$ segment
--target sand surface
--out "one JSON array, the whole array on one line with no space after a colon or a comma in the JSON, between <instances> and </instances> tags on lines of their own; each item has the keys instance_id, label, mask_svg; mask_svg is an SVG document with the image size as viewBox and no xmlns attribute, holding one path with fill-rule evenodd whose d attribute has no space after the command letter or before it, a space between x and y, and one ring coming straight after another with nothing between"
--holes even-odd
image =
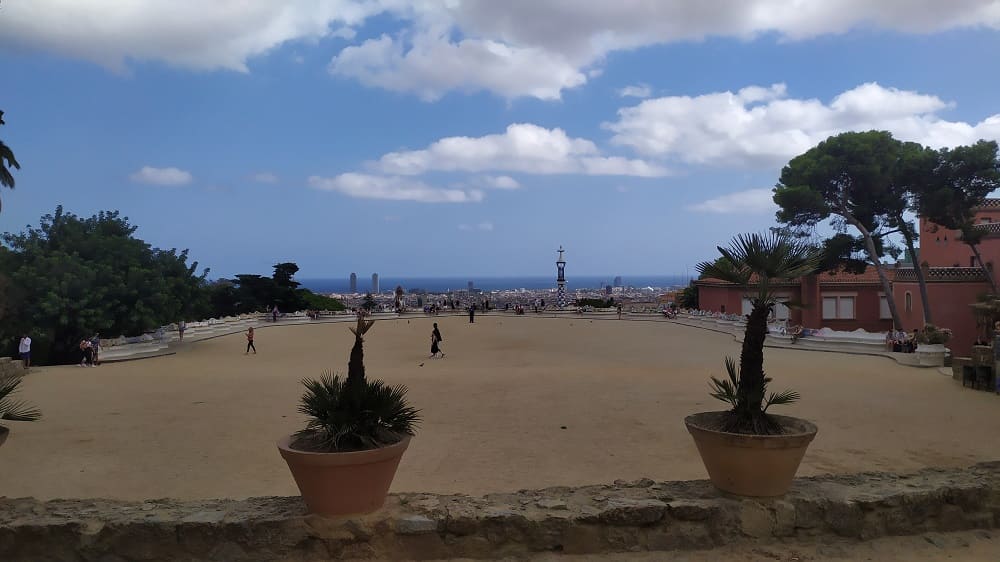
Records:
<instances>
[{"instance_id":1,"label":"sand surface","mask_svg":"<svg viewBox=\"0 0 1000 562\"><path fill-rule=\"evenodd\" d=\"M380 320L366 340L367 375L408 385L413 405L422 409L424 420L401 465L392 490L475 494L559 485L581 485L647 477L658 480L701 479L707 476L681 419L694 412L721 408L708 394L708 376L721 375L724 354L738 354L739 344L726 335L661 321L565 319L480 315L474 325L461 317L439 317L446 359L427 359L431 319L416 314L411 320ZM244 338L239 334L187 345L171 356L85 368L67 367L36 368L24 381L22 395L43 409L43 422L8 424L13 433L0 451L0 495L15 497L200 498L298 494L273 441L303 426L296 409L303 377L315 377L329 368L344 373L352 339L345 323L265 327L257 331L258 355L244 356ZM881 470L910 471L930 466L960 466L1000 458L1000 396L965 388L935 371L904 367L886 358L767 348L766 367L776 389L795 388L804 400L779 412L813 419L821 429L803 462L800 475Z\"/></svg>"}]
</instances>

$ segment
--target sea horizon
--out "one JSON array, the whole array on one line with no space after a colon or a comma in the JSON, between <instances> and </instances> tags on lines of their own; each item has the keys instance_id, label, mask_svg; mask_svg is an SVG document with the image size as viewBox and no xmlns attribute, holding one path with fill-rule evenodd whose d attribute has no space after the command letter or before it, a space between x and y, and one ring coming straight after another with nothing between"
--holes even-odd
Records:
<instances>
[{"instance_id":1,"label":"sea horizon","mask_svg":"<svg viewBox=\"0 0 1000 562\"><path fill-rule=\"evenodd\" d=\"M379 279L379 293L391 291L399 284L408 292L417 289L429 292L443 292L467 290L470 280L475 289L486 291L526 289L531 290L554 289L556 285L555 276L476 276L462 277L386 276ZM636 288L651 287L664 288L686 286L691 278L685 275L639 275L631 276L621 275L621 286ZM318 293L350 293L350 278L314 278L312 279L297 279L303 287ZM587 289L598 289L603 285L613 285L617 276L581 275L567 278L566 283L568 290ZM371 289L371 276L364 276L357 279L357 293L368 293Z\"/></svg>"}]
</instances>

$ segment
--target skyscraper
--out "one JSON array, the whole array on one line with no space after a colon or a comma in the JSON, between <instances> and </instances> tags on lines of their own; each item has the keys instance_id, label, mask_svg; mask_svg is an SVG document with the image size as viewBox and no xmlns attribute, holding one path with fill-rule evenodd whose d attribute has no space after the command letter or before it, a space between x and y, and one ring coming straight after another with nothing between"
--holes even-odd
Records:
<instances>
[{"instance_id":1,"label":"skyscraper","mask_svg":"<svg viewBox=\"0 0 1000 562\"><path fill-rule=\"evenodd\" d=\"M372 294L378 294L379 292L379 278L377 273L373 273L372 276Z\"/></svg>"},{"instance_id":2,"label":"skyscraper","mask_svg":"<svg viewBox=\"0 0 1000 562\"><path fill-rule=\"evenodd\" d=\"M350 293L353 294L357 293L357 275L353 271L350 275Z\"/></svg>"},{"instance_id":3,"label":"skyscraper","mask_svg":"<svg viewBox=\"0 0 1000 562\"><path fill-rule=\"evenodd\" d=\"M474 285L473 281L468 281L468 291L471 293L473 290L474 289Z\"/></svg>"},{"instance_id":4,"label":"skyscraper","mask_svg":"<svg viewBox=\"0 0 1000 562\"><path fill-rule=\"evenodd\" d=\"M615 287L619 287L623 286L622 280L622 276L617 276L614 278L613 285Z\"/></svg>"}]
</instances>

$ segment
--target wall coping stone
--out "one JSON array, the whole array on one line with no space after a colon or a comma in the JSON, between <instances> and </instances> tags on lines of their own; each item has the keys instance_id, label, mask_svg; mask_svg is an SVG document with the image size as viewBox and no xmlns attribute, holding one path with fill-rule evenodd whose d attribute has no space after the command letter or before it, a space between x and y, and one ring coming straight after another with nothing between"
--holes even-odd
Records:
<instances>
[{"instance_id":1,"label":"wall coping stone","mask_svg":"<svg viewBox=\"0 0 1000 562\"><path fill-rule=\"evenodd\" d=\"M1000 462L988 462L961 469L929 469L902 475L879 472L797 479L789 493L778 499L739 498L718 492L706 481L655 482L651 479L581 487L560 487L476 496L408 493L390 495L384 508L370 515L335 519L306 515L300 497L262 497L243 500L215 499L188 501L158 499L136 502L95 499L38 501L32 498L0 498L0 561L54 561L225 560L229 561L355 559L423 559L520 557L546 552L593 554L613 552L706 549L748 539L778 542L787 538L810 540L838 537L867 541L878 537L992 528L1000 525Z\"/></svg>"}]
</instances>

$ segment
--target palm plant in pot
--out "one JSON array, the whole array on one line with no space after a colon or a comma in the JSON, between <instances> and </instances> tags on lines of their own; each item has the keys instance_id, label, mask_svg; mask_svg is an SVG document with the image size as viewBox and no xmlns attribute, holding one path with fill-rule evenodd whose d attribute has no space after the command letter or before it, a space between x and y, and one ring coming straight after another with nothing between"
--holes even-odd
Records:
<instances>
[{"instance_id":1,"label":"palm plant in pot","mask_svg":"<svg viewBox=\"0 0 1000 562\"><path fill-rule=\"evenodd\" d=\"M725 380L711 377L712 396L730 405L730 410L693 414L684 420L693 437L714 485L724 491L747 496L778 496L787 491L807 447L818 429L809 421L768 413L769 406L788 404L800 397L794 390L768 394L769 377L765 375L763 349L767 333L767 320L779 300L775 292L775 283L815 273L818 263L818 252L805 242L776 233L766 234L746 234L735 237L728 248L718 247L722 257L714 262L702 262L696 267L703 276L730 282L746 288L753 308L748 316L738 367L733 358L727 357L725 363L728 376ZM793 302L782 302L790 307L798 304Z\"/></svg>"},{"instance_id":2,"label":"palm plant in pot","mask_svg":"<svg viewBox=\"0 0 1000 562\"><path fill-rule=\"evenodd\" d=\"M406 389L403 385L391 386L380 380L367 380L364 367L363 337L372 327L375 321L359 316L356 327L350 328L355 337L346 378L326 373L319 380L303 379L306 390L301 399L299 411L310 418L305 428L278 441L278 449L288 465L310 512L330 516L366 513L377 510L384 502L397 468L419 421L419 412L407 404Z\"/></svg>"},{"instance_id":3,"label":"palm plant in pot","mask_svg":"<svg viewBox=\"0 0 1000 562\"><path fill-rule=\"evenodd\" d=\"M27 422L39 420L41 416L40 410L19 400L13 400L12 396L21 382L21 378L16 375L0 376L0 420L11 421L23 421ZM0 424L0 445L4 444L9 434L9 429Z\"/></svg>"},{"instance_id":4,"label":"palm plant in pot","mask_svg":"<svg viewBox=\"0 0 1000 562\"><path fill-rule=\"evenodd\" d=\"M916 350L919 363L925 366L943 366L948 349L944 346L951 338L952 334L951 330L944 328L940 328L931 324L926 324L922 330L917 331L916 336L917 347Z\"/></svg>"}]
</instances>

